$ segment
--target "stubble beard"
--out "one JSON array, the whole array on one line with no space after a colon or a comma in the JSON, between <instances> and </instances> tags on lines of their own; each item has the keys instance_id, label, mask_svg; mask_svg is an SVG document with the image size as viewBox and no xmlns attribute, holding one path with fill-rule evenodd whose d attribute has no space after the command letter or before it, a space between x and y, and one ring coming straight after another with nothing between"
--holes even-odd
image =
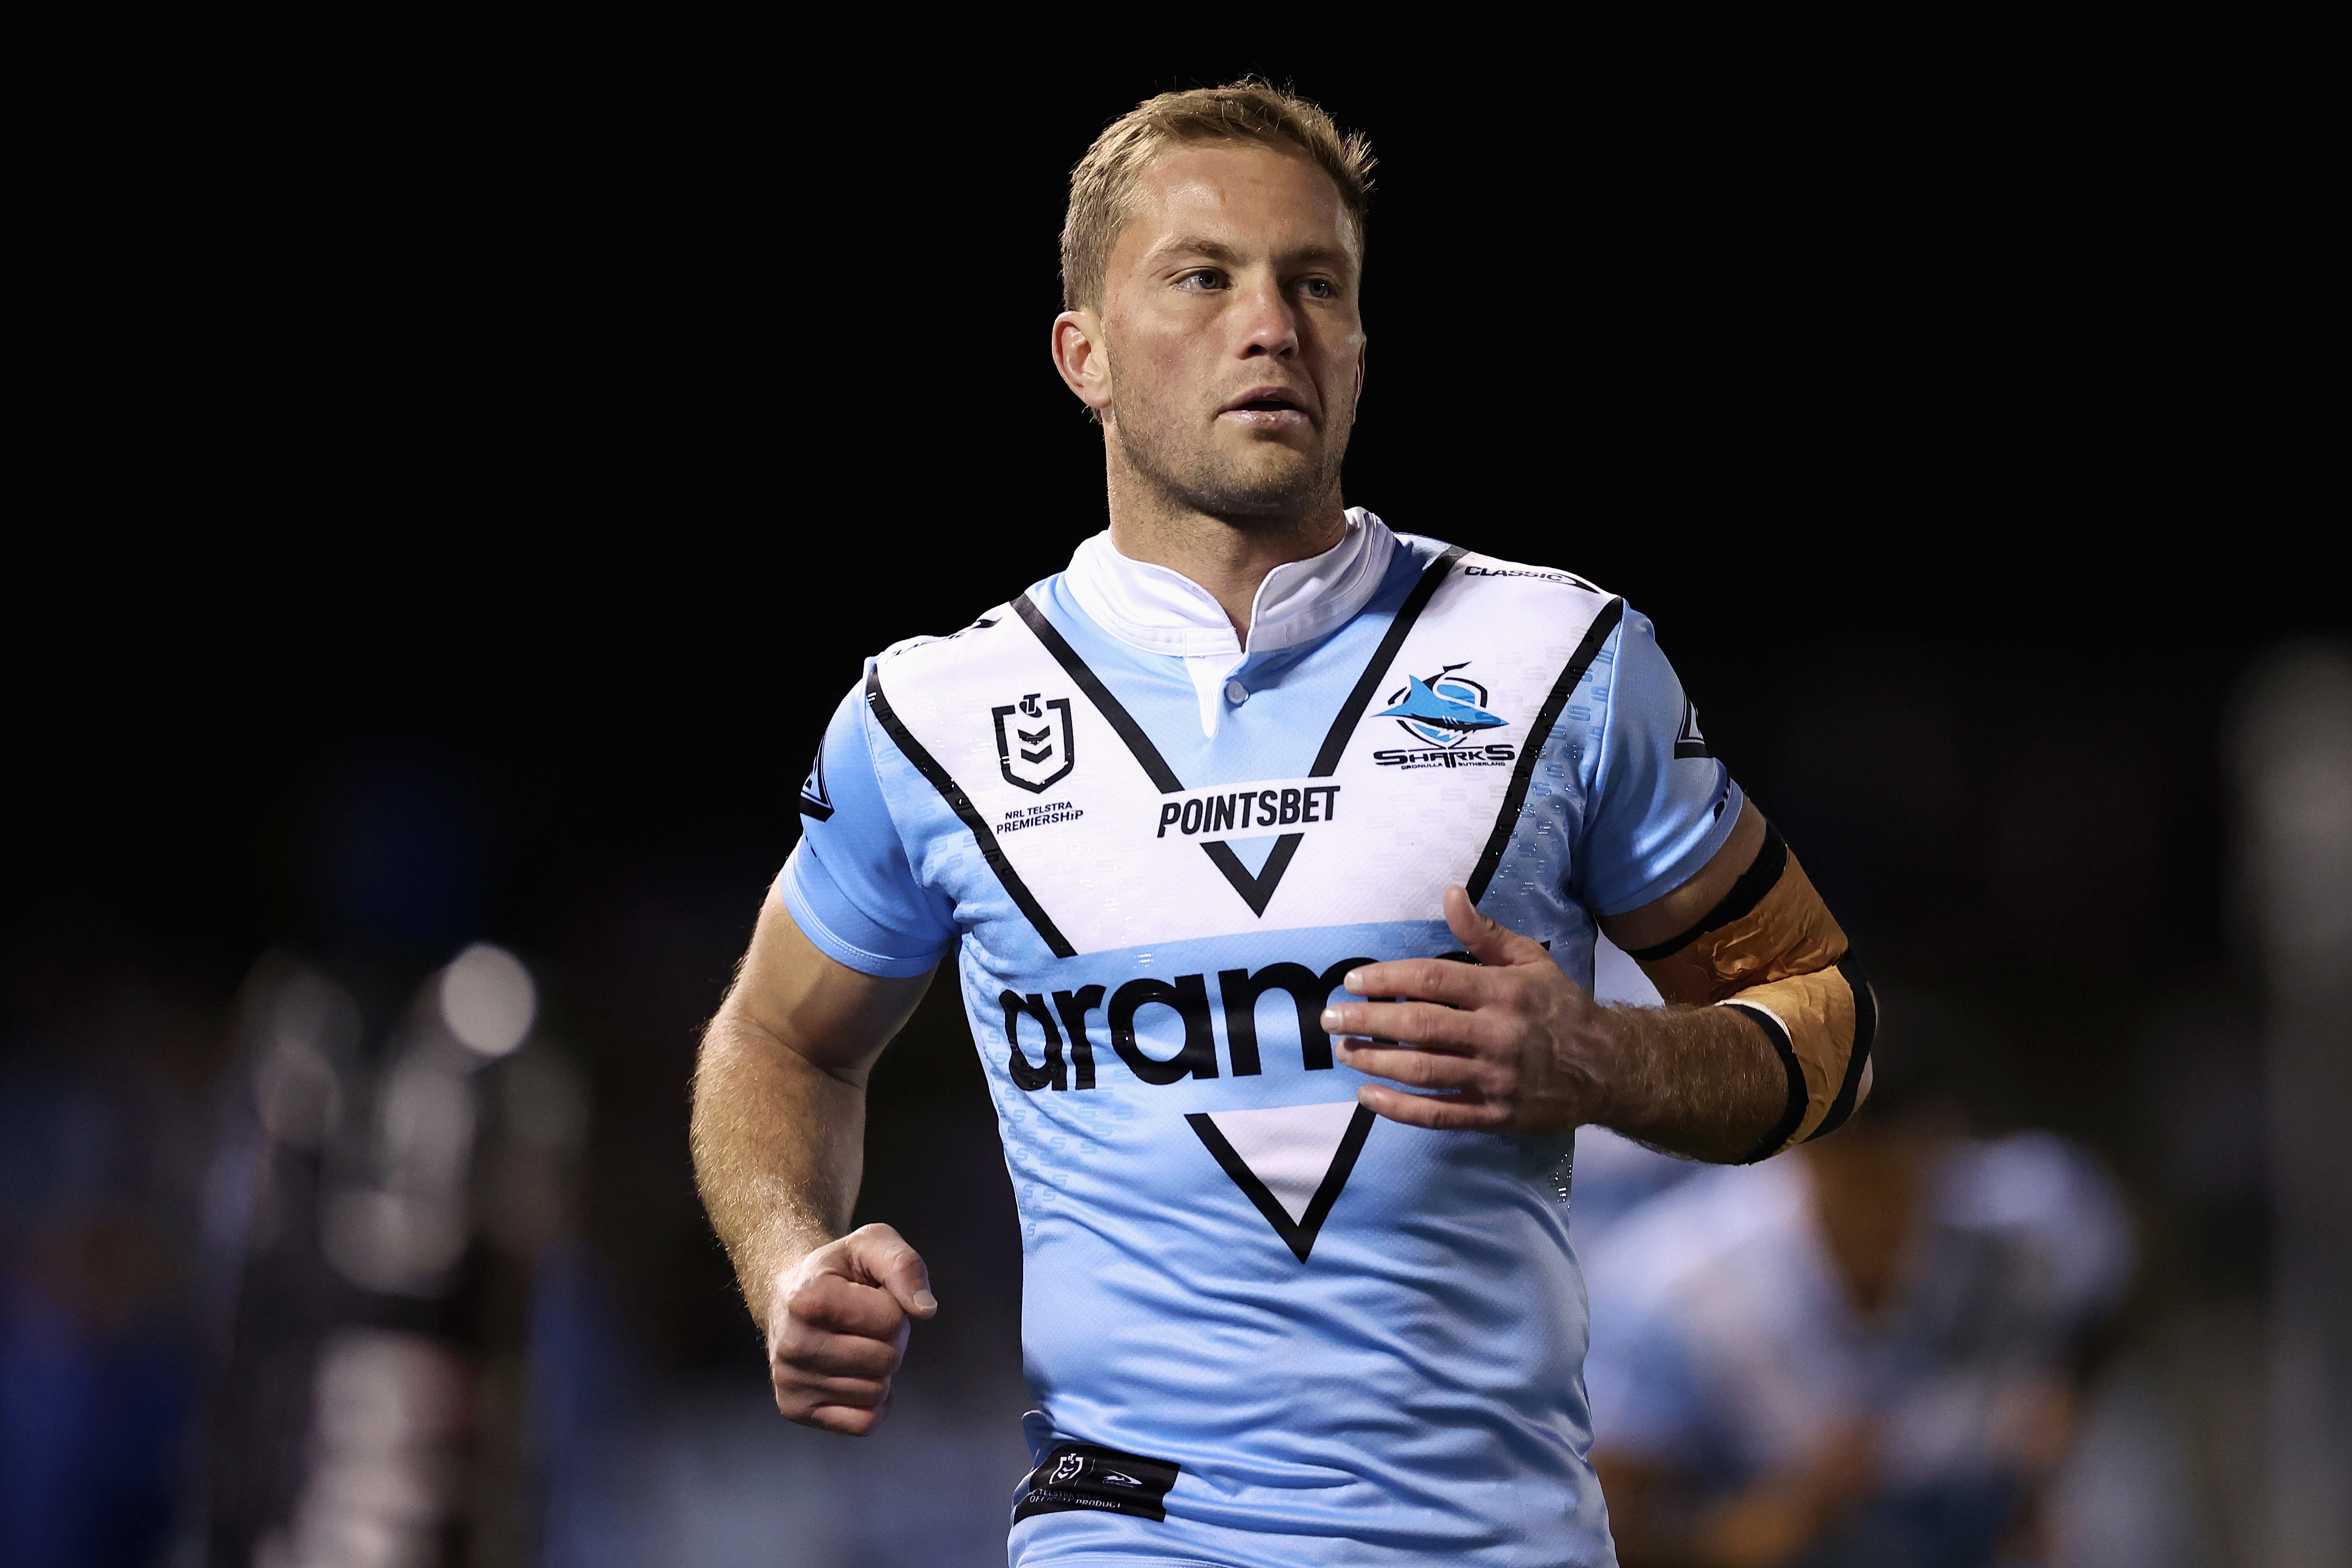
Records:
<instances>
[{"instance_id":1,"label":"stubble beard","mask_svg":"<svg viewBox=\"0 0 2352 1568\"><path fill-rule=\"evenodd\" d=\"M1109 433L1133 473L1167 502L1255 531L1310 525L1338 504L1343 460L1352 425L1352 407L1326 419L1316 451L1305 456L1286 447L1265 454L1271 461L1238 462L1220 450L1206 431L1187 442L1193 416L1164 406L1145 395L1115 399Z\"/></svg>"}]
</instances>

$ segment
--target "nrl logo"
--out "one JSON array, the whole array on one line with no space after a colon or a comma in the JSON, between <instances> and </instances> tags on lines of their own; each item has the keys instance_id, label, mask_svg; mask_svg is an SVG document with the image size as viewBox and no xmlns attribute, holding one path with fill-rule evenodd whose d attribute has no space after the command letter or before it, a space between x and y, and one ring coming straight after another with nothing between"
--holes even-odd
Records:
<instances>
[{"instance_id":1,"label":"nrl logo","mask_svg":"<svg viewBox=\"0 0 2352 1568\"><path fill-rule=\"evenodd\" d=\"M1041 794L1069 774L1074 766L1074 738L1069 699L1041 700L1038 692L1024 695L1018 703L992 709L1001 772L1006 782L1029 792Z\"/></svg>"},{"instance_id":2,"label":"nrl logo","mask_svg":"<svg viewBox=\"0 0 2352 1568\"><path fill-rule=\"evenodd\" d=\"M1470 661L1449 665L1429 678L1409 677L1409 686L1387 698L1391 706L1374 717L1394 718L1409 735L1437 747L1454 748L1479 731L1505 725L1509 721L1485 710L1489 696L1484 685L1454 674Z\"/></svg>"}]
</instances>

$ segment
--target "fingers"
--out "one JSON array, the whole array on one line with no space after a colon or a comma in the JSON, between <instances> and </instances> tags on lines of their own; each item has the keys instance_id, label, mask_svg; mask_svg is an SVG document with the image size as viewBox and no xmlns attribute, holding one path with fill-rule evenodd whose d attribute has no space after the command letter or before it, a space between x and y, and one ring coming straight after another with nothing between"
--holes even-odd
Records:
<instances>
[{"instance_id":1,"label":"fingers","mask_svg":"<svg viewBox=\"0 0 2352 1568\"><path fill-rule=\"evenodd\" d=\"M779 1412L797 1423L863 1436L890 1404L891 1376L901 1361L900 1347L842 1336L814 1334L795 1343L780 1344L772 1352L771 1376Z\"/></svg>"},{"instance_id":2,"label":"fingers","mask_svg":"<svg viewBox=\"0 0 2352 1568\"><path fill-rule=\"evenodd\" d=\"M805 1415L791 1417L799 1424L850 1436L862 1437L870 1435L888 1409L887 1404L870 1410L835 1405L820 1407Z\"/></svg>"},{"instance_id":3,"label":"fingers","mask_svg":"<svg viewBox=\"0 0 2352 1568\"><path fill-rule=\"evenodd\" d=\"M899 1331L906 1316L927 1319L936 1314L940 1304L929 1287L928 1271L919 1256L890 1226L869 1224L805 1258L785 1302L790 1315L841 1332L887 1337Z\"/></svg>"},{"instance_id":4,"label":"fingers","mask_svg":"<svg viewBox=\"0 0 2352 1568\"><path fill-rule=\"evenodd\" d=\"M1465 950L1483 965L1503 967L1549 961L1549 954L1538 941L1508 929L1477 910L1464 887L1449 886L1442 897L1448 927Z\"/></svg>"},{"instance_id":5,"label":"fingers","mask_svg":"<svg viewBox=\"0 0 2352 1568\"><path fill-rule=\"evenodd\" d=\"M1341 1064L1370 1076L1391 1079L1418 1089L1472 1093L1489 1098L1507 1098L1515 1083L1507 1066L1469 1057L1434 1054L1418 1049L1343 1046L1338 1053Z\"/></svg>"},{"instance_id":6,"label":"fingers","mask_svg":"<svg viewBox=\"0 0 2352 1568\"><path fill-rule=\"evenodd\" d=\"M1459 886L1444 889L1444 908L1449 928L1475 966L1431 959L1362 964L1344 976L1346 988L1359 995L1406 998L1399 1001L1347 1002L1324 1009L1319 1023L1334 1038L1335 1058L1349 1068L1423 1092L1370 1083L1359 1087L1359 1103L1387 1119L1431 1130L1505 1132L1518 1127L1525 1099L1538 1122L1552 1114L1541 1085L1528 1078L1530 1061L1549 1062L1558 1047L1563 1018L1570 1028L1591 1009L1584 993L1560 971L1542 944L1481 914Z\"/></svg>"},{"instance_id":7,"label":"fingers","mask_svg":"<svg viewBox=\"0 0 2352 1568\"><path fill-rule=\"evenodd\" d=\"M1474 965L1437 959L1422 958L1366 964L1349 972L1342 979L1345 989L1358 995L1407 997L1466 1008L1482 1005L1496 994L1498 976Z\"/></svg>"},{"instance_id":8,"label":"fingers","mask_svg":"<svg viewBox=\"0 0 2352 1568\"><path fill-rule=\"evenodd\" d=\"M1507 1027L1492 1015L1473 1011L1456 1011L1429 1002L1350 1003L1326 1008L1319 1020L1327 1032L1336 1037L1353 1037L1379 1041L1405 1041L1422 1048L1461 1054L1495 1047L1502 1042Z\"/></svg>"},{"instance_id":9,"label":"fingers","mask_svg":"<svg viewBox=\"0 0 2352 1568\"><path fill-rule=\"evenodd\" d=\"M902 1363L913 1317L929 1318L939 1310L921 1258L892 1228L874 1224L810 1253L780 1285L782 1311L771 1320L770 1367L778 1408L789 1420L821 1429L860 1437L871 1432L890 1405L892 1376Z\"/></svg>"},{"instance_id":10,"label":"fingers","mask_svg":"<svg viewBox=\"0 0 2352 1568\"><path fill-rule=\"evenodd\" d=\"M797 1423L852 1436L863 1436L872 1430L891 1400L891 1376L903 1362L905 1319L893 1342L827 1331L788 1321L771 1350L771 1374L779 1412Z\"/></svg>"},{"instance_id":11,"label":"fingers","mask_svg":"<svg viewBox=\"0 0 2352 1568\"><path fill-rule=\"evenodd\" d=\"M831 1378L801 1378L793 1380L791 1386L813 1407L833 1405L854 1408L868 1409L878 1408L891 1396L890 1379Z\"/></svg>"},{"instance_id":12,"label":"fingers","mask_svg":"<svg viewBox=\"0 0 2352 1568\"><path fill-rule=\"evenodd\" d=\"M1475 1097L1435 1097L1412 1094L1368 1083L1358 1088L1359 1102L1377 1115L1409 1125L1441 1131L1476 1131L1498 1132L1507 1131L1512 1121L1507 1108Z\"/></svg>"},{"instance_id":13,"label":"fingers","mask_svg":"<svg viewBox=\"0 0 2352 1568\"><path fill-rule=\"evenodd\" d=\"M896 1372L904 1359L905 1333L887 1339L835 1333L789 1320L775 1335L771 1348L772 1361L803 1375L885 1379Z\"/></svg>"},{"instance_id":14,"label":"fingers","mask_svg":"<svg viewBox=\"0 0 2352 1568\"><path fill-rule=\"evenodd\" d=\"M1430 959L1404 960L1362 965L1344 976L1345 988L1360 995L1412 997L1471 1008L1484 1005L1507 993L1510 970L1534 965L1555 968L1544 945L1486 917L1471 903L1465 890L1457 886L1444 889L1444 907L1449 928L1476 964Z\"/></svg>"},{"instance_id":15,"label":"fingers","mask_svg":"<svg viewBox=\"0 0 2352 1568\"><path fill-rule=\"evenodd\" d=\"M787 1290L783 1302L789 1322L838 1333L888 1341L904 1333L908 1315L896 1299L885 1289L833 1273L818 1271L803 1274Z\"/></svg>"},{"instance_id":16,"label":"fingers","mask_svg":"<svg viewBox=\"0 0 2352 1568\"><path fill-rule=\"evenodd\" d=\"M904 1311L917 1318L929 1319L937 1312L939 1304L929 1288L927 1268L918 1253L889 1226L873 1223L852 1233L839 1243L846 1258L867 1280L887 1291Z\"/></svg>"},{"instance_id":17,"label":"fingers","mask_svg":"<svg viewBox=\"0 0 2352 1568\"><path fill-rule=\"evenodd\" d=\"M775 1394L779 1411L796 1424L846 1436L862 1436L869 1435L887 1414L892 1403L892 1394L886 1384L877 1398L841 1398L825 1392L804 1392L789 1388L780 1381Z\"/></svg>"}]
</instances>

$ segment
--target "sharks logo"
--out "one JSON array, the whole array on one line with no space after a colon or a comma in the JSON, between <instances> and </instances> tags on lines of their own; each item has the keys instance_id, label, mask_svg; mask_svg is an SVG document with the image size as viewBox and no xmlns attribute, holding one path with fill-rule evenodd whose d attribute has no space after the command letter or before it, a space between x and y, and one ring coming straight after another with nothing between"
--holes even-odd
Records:
<instances>
[{"instance_id":1,"label":"sharks logo","mask_svg":"<svg viewBox=\"0 0 2352 1568\"><path fill-rule=\"evenodd\" d=\"M1374 717L1393 718L1409 735L1435 746L1453 748L1480 731L1506 725L1509 721L1485 710L1489 693L1483 685L1453 673L1467 667L1465 662L1446 666L1428 679L1410 677L1407 688L1389 695L1390 707Z\"/></svg>"},{"instance_id":2,"label":"sharks logo","mask_svg":"<svg viewBox=\"0 0 2352 1568\"><path fill-rule=\"evenodd\" d=\"M1084 1475L1088 1461L1076 1451L1065 1452L1045 1482L1049 1486L1066 1486L1077 1480ZM1096 1484L1134 1488L1143 1487L1146 1482L1098 1463Z\"/></svg>"},{"instance_id":3,"label":"sharks logo","mask_svg":"<svg viewBox=\"0 0 2352 1568\"><path fill-rule=\"evenodd\" d=\"M1006 782L1029 792L1041 794L1071 773L1075 762L1071 701L1067 698L1041 700L1039 692L1025 694L1017 703L992 709L1001 771Z\"/></svg>"}]
</instances>

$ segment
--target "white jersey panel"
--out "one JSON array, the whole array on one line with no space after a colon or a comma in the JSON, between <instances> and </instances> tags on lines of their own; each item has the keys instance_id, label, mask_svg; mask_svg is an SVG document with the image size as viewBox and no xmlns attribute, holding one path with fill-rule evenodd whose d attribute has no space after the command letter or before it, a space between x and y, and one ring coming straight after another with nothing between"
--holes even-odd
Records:
<instances>
[{"instance_id":1,"label":"white jersey panel","mask_svg":"<svg viewBox=\"0 0 2352 1568\"><path fill-rule=\"evenodd\" d=\"M1622 607L1580 580L1462 553L1438 567L1421 612L1381 647L1308 776L1187 790L1130 719L1027 600L1003 607L952 642L910 647L877 667L874 680L893 721L964 797L960 813L1037 903L1049 944L1066 957L1219 935L1433 919L1449 883L1485 889L1561 702ZM1274 837L1255 868L1236 845Z\"/></svg>"}]
</instances>

